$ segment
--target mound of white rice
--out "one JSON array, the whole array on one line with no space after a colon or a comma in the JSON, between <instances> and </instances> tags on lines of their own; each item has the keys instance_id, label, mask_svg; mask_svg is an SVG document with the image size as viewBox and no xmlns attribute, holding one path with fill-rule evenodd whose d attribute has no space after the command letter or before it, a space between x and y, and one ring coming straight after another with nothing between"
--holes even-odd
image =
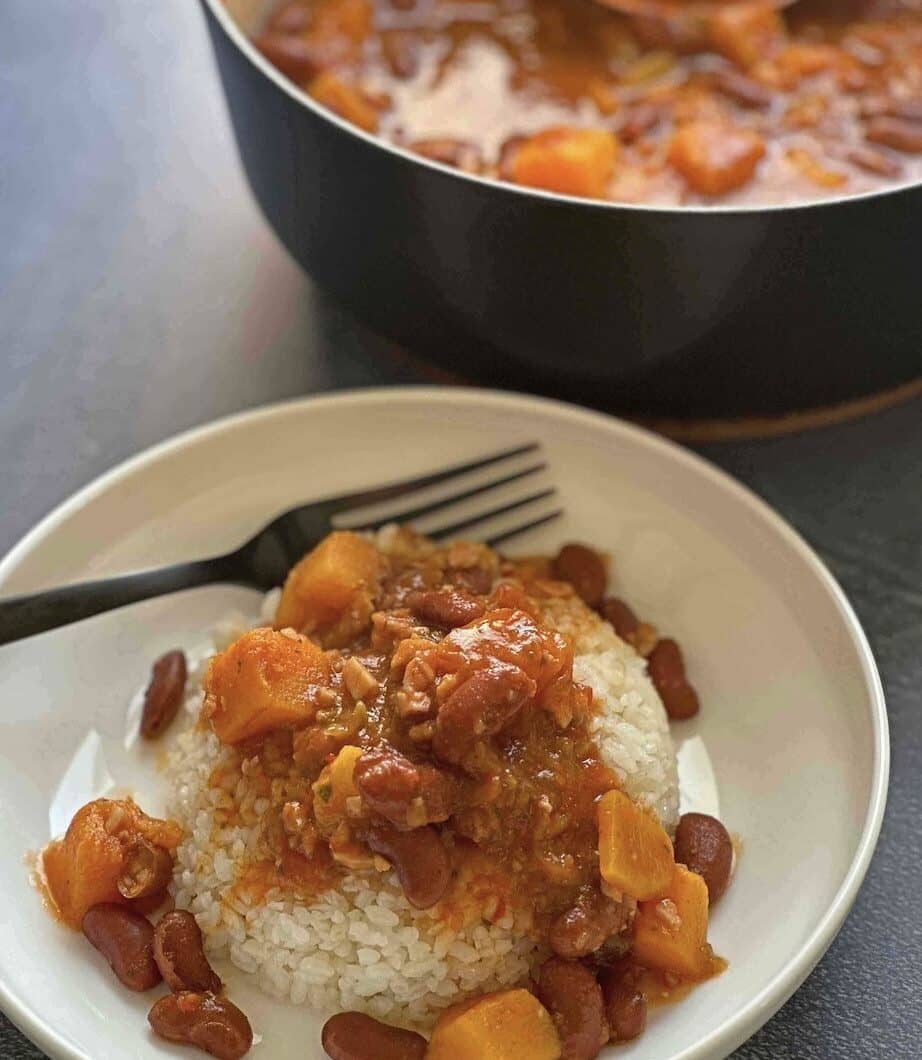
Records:
<instances>
[{"instance_id":1,"label":"mound of white rice","mask_svg":"<svg viewBox=\"0 0 922 1060\"><path fill-rule=\"evenodd\" d=\"M173 793L170 813L185 827L186 837L178 850L174 894L177 905L192 911L203 931L208 951L255 975L261 987L273 995L326 1012L354 1008L391 1022L428 1027L437 1011L467 995L508 986L522 980L544 954L510 913L497 919L496 908L484 908L482 918L455 929L437 918L435 910L416 910L407 902L393 874L346 877L337 888L306 906L276 891L256 905L233 890L236 868L256 842L259 817L268 807L267 800L248 793L246 778L236 773L217 789L208 784L215 767L232 756L212 734L191 727L177 739L167 767ZM678 789L676 763L664 708L647 675L644 661L601 620L570 612L563 602L552 619L575 638L575 678L592 686L599 709L592 726L602 759L617 772L626 793L654 811L671 833L678 819ZM196 717L201 699L199 688L203 664L191 671L187 709ZM216 809L236 805L245 824L227 828L215 823ZM232 621L215 632L216 650L243 630Z\"/></svg>"}]
</instances>

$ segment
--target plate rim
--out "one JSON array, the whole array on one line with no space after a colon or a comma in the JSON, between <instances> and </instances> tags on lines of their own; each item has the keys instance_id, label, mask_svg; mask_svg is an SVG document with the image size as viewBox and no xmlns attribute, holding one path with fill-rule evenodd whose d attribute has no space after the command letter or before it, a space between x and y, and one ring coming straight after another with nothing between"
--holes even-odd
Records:
<instances>
[{"instance_id":1,"label":"plate rim","mask_svg":"<svg viewBox=\"0 0 922 1060\"><path fill-rule=\"evenodd\" d=\"M384 402L406 404L426 400L439 403L480 404L524 410L540 410L625 439L673 461L694 474L703 475L751 511L805 561L831 599L857 651L866 692L874 742L873 769L870 796L855 854L844 878L823 916L793 958L728 1020L703 1039L682 1050L673 1060L707 1060L730 1053L761 1027L801 986L833 942L856 898L875 851L886 808L890 766L890 737L884 690L869 641L846 594L819 555L785 519L751 489L703 457L634 423L560 400L511 391L465 387L408 384L404 385L354 388L322 394L303 396L237 411L173 435L112 466L56 505L15 543L0 561L0 590L21 561L49 538L69 517L114 486L157 461L202 440L288 414L333 405L359 406ZM0 980L0 1007L21 1032L56 1060L93 1060L83 1049L66 1038L17 996L7 980Z\"/></svg>"}]
</instances>

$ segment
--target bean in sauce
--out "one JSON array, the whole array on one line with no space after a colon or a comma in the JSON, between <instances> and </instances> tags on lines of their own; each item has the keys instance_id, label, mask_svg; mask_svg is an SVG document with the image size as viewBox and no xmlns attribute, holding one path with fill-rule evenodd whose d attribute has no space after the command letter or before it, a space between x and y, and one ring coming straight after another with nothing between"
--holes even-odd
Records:
<instances>
[{"instance_id":1,"label":"bean in sauce","mask_svg":"<svg viewBox=\"0 0 922 1060\"><path fill-rule=\"evenodd\" d=\"M636 989L624 976L620 968L605 969L600 976L606 1016L612 1041L619 1042L630 1041L640 1036L646 1027L647 1017L647 1003L643 993Z\"/></svg>"},{"instance_id":2,"label":"bean in sauce","mask_svg":"<svg viewBox=\"0 0 922 1060\"><path fill-rule=\"evenodd\" d=\"M687 813L681 817L677 828L674 847L676 861L685 865L692 871L703 877L708 888L709 901L712 906L725 893L732 873L733 859L733 847L731 838L722 823L714 817L698 813Z\"/></svg>"},{"instance_id":3,"label":"bean in sauce","mask_svg":"<svg viewBox=\"0 0 922 1060\"><path fill-rule=\"evenodd\" d=\"M556 577L571 584L579 596L591 607L598 607L602 600L607 580L607 573L604 562L598 553L591 549L579 544L567 544L560 550L554 561L553 568Z\"/></svg>"},{"instance_id":4,"label":"bean in sauce","mask_svg":"<svg viewBox=\"0 0 922 1060\"><path fill-rule=\"evenodd\" d=\"M140 731L144 739L154 739L161 735L174 719L182 701L187 674L186 658L182 651L175 650L167 653L157 659L153 666L150 680L144 695Z\"/></svg>"},{"instance_id":5,"label":"bean in sauce","mask_svg":"<svg viewBox=\"0 0 922 1060\"><path fill-rule=\"evenodd\" d=\"M373 825L367 834L367 842L370 848L388 860L395 870L407 900L416 908L423 909L433 906L443 897L451 877L451 864L443 842L437 830L430 825L407 832L401 832L389 825Z\"/></svg>"},{"instance_id":6,"label":"bean in sauce","mask_svg":"<svg viewBox=\"0 0 922 1060\"><path fill-rule=\"evenodd\" d=\"M450 629L466 625L482 616L485 610L484 603L462 589L456 588L413 592L407 599L407 605L418 618L430 625Z\"/></svg>"},{"instance_id":7,"label":"bean in sauce","mask_svg":"<svg viewBox=\"0 0 922 1060\"><path fill-rule=\"evenodd\" d=\"M423 1060L427 1045L426 1040L418 1033L385 1024L360 1012L343 1012L332 1016L324 1025L321 1038L323 1048L332 1060Z\"/></svg>"},{"instance_id":8,"label":"bean in sauce","mask_svg":"<svg viewBox=\"0 0 922 1060\"><path fill-rule=\"evenodd\" d=\"M353 774L354 781L365 804L373 811L384 817L399 830L408 831L426 824L445 821L451 814L454 786L452 780L438 769L425 763L415 763L401 753L389 748L379 748L364 753L356 764Z\"/></svg>"},{"instance_id":9,"label":"bean in sauce","mask_svg":"<svg viewBox=\"0 0 922 1060\"><path fill-rule=\"evenodd\" d=\"M610 1038L602 992L595 976L583 965L554 957L541 966L536 986L537 996L550 1013L560 1036L563 1060L592 1060Z\"/></svg>"},{"instance_id":10,"label":"bean in sauce","mask_svg":"<svg viewBox=\"0 0 922 1060\"><path fill-rule=\"evenodd\" d=\"M673 720L685 720L697 714L700 708L697 693L686 677L683 655L677 643L673 639L664 638L658 642L648 658L648 665L650 677L663 702L668 715Z\"/></svg>"},{"instance_id":11,"label":"bean in sauce","mask_svg":"<svg viewBox=\"0 0 922 1060\"><path fill-rule=\"evenodd\" d=\"M221 1060L238 1060L248 1052L253 1040L253 1033L246 1015L226 998L207 993L181 992L164 996L154 1004L148 1015L149 1024L157 1035L168 1041L194 1045Z\"/></svg>"},{"instance_id":12,"label":"bean in sauce","mask_svg":"<svg viewBox=\"0 0 922 1060\"><path fill-rule=\"evenodd\" d=\"M157 985L162 979L154 958L153 949L154 930L149 921L139 913L120 905L112 903L102 903L89 909L82 920L82 931L90 942L106 959L120 982L130 990L143 992Z\"/></svg>"},{"instance_id":13,"label":"bean in sauce","mask_svg":"<svg viewBox=\"0 0 922 1060\"><path fill-rule=\"evenodd\" d=\"M611 624L618 636L627 641L638 631L639 621L633 610L625 601L614 597L604 599L600 609L602 616Z\"/></svg>"},{"instance_id":14,"label":"bean in sauce","mask_svg":"<svg viewBox=\"0 0 922 1060\"><path fill-rule=\"evenodd\" d=\"M548 939L550 945L555 954L563 958L572 960L588 956L604 945L608 939L620 932L626 925L626 916L624 906L601 894L598 889L586 887L581 893L577 902L573 907L559 915L550 925Z\"/></svg>"},{"instance_id":15,"label":"bean in sauce","mask_svg":"<svg viewBox=\"0 0 922 1060\"><path fill-rule=\"evenodd\" d=\"M459 763L479 739L497 734L510 723L525 703L535 692L535 682L516 665L495 661L490 665L475 672L447 697L437 713L433 748L438 757L449 763Z\"/></svg>"},{"instance_id":16,"label":"bean in sauce","mask_svg":"<svg viewBox=\"0 0 922 1060\"><path fill-rule=\"evenodd\" d=\"M204 993L219 993L222 988L221 980L212 969L204 952L202 933L193 915L185 910L173 910L160 919L154 930L153 952L159 971L172 992L189 991Z\"/></svg>"}]
</instances>

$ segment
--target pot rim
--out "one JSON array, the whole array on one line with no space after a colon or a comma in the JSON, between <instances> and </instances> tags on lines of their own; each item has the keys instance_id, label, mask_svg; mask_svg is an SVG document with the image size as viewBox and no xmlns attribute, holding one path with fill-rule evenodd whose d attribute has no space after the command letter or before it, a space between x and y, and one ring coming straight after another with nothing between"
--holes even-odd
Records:
<instances>
[{"instance_id":1,"label":"pot rim","mask_svg":"<svg viewBox=\"0 0 922 1060\"><path fill-rule=\"evenodd\" d=\"M862 203L872 199L886 198L922 189L922 180L904 182L893 186L853 195L846 195L818 200L798 200L791 202L748 205L720 204L686 204L682 205L625 203L612 200L595 200L522 186L463 171L414 153L383 138L360 129L314 101L310 96L277 70L256 48L226 8L223 0L200 0L224 33L242 55L289 98L348 135L413 165L430 170L453 179L495 189L498 193L529 199L536 199L586 210L615 211L672 216L693 215L697 217L710 215L737 216L784 213Z\"/></svg>"}]
</instances>

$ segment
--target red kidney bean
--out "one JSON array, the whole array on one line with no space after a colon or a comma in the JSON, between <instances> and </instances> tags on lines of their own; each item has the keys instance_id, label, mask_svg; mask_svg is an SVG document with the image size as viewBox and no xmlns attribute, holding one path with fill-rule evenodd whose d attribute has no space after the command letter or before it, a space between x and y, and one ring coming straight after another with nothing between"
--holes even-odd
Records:
<instances>
[{"instance_id":1,"label":"red kidney bean","mask_svg":"<svg viewBox=\"0 0 922 1060\"><path fill-rule=\"evenodd\" d=\"M644 995L625 980L622 970L617 967L601 972L600 981L604 1000L606 1017L612 1041L619 1042L632 1040L640 1036L646 1027L647 1017L647 1004Z\"/></svg>"},{"instance_id":2,"label":"red kidney bean","mask_svg":"<svg viewBox=\"0 0 922 1060\"><path fill-rule=\"evenodd\" d=\"M862 101L859 109L862 116L868 118L884 115L900 118L913 122L922 122L922 96L900 98L883 95L869 97Z\"/></svg>"},{"instance_id":3,"label":"red kidney bean","mask_svg":"<svg viewBox=\"0 0 922 1060\"><path fill-rule=\"evenodd\" d=\"M251 1027L245 1014L228 1000L208 993L182 992L165 996L156 1002L148 1014L148 1021L157 1035L171 1042L192 1044L221 1060L239 1060L251 1047L253 1036Z\"/></svg>"},{"instance_id":4,"label":"red kidney bean","mask_svg":"<svg viewBox=\"0 0 922 1060\"><path fill-rule=\"evenodd\" d=\"M364 752L355 765L353 773L353 780L364 802L368 807L388 820L401 831L408 831L429 823L445 821L451 815L455 792L455 783L437 768L424 763L415 763L402 754L390 748L384 747Z\"/></svg>"},{"instance_id":5,"label":"red kidney bean","mask_svg":"<svg viewBox=\"0 0 922 1060\"><path fill-rule=\"evenodd\" d=\"M659 641L648 657L648 667L650 677L663 702L668 715L671 719L678 720L688 719L698 713L700 705L696 691L687 679L681 650L674 640L667 638Z\"/></svg>"},{"instance_id":6,"label":"red kidney bean","mask_svg":"<svg viewBox=\"0 0 922 1060\"><path fill-rule=\"evenodd\" d=\"M892 179L900 176L904 168L894 159L879 151L866 147L857 146L851 148L844 152L844 158L865 171Z\"/></svg>"},{"instance_id":7,"label":"red kidney bean","mask_svg":"<svg viewBox=\"0 0 922 1060\"><path fill-rule=\"evenodd\" d=\"M426 1040L418 1033L387 1025L359 1012L343 1012L332 1016L324 1025L321 1038L322 1045L331 1060L423 1060L427 1046Z\"/></svg>"},{"instance_id":8,"label":"red kidney bean","mask_svg":"<svg viewBox=\"0 0 922 1060\"><path fill-rule=\"evenodd\" d=\"M401 832L388 825L373 825L369 831L366 840L370 848L388 860L395 870L407 900L416 908L424 909L433 906L443 897L451 878L451 863L439 832L432 826L421 827L409 832Z\"/></svg>"},{"instance_id":9,"label":"red kidney bean","mask_svg":"<svg viewBox=\"0 0 922 1060\"><path fill-rule=\"evenodd\" d=\"M604 562L599 554L588 547L578 544L568 544L563 547L553 561L553 571L556 578L570 583L582 599L591 607L598 607L602 601L607 580L607 574Z\"/></svg>"},{"instance_id":10,"label":"red kidney bean","mask_svg":"<svg viewBox=\"0 0 922 1060\"><path fill-rule=\"evenodd\" d=\"M147 919L135 911L114 903L103 903L92 907L85 914L82 923L83 933L93 946L105 957L119 981L129 989L140 992L150 989L162 981L153 953L153 928Z\"/></svg>"},{"instance_id":11,"label":"red kidney bean","mask_svg":"<svg viewBox=\"0 0 922 1060\"><path fill-rule=\"evenodd\" d=\"M623 640L627 640L637 632L640 623L635 613L627 603L619 598L610 597L603 600L600 610L602 615L613 627L615 631Z\"/></svg>"},{"instance_id":12,"label":"red kidney bean","mask_svg":"<svg viewBox=\"0 0 922 1060\"><path fill-rule=\"evenodd\" d=\"M493 575L487 569L476 567L454 569L449 571L446 576L451 583L466 590L475 595L485 595L490 592L493 584Z\"/></svg>"},{"instance_id":13,"label":"red kidney bean","mask_svg":"<svg viewBox=\"0 0 922 1060\"><path fill-rule=\"evenodd\" d=\"M167 849L151 843L142 837L138 837L129 844L124 853L121 873L117 880L117 889L124 898L131 900L147 898L163 897L172 878L173 866L173 856Z\"/></svg>"},{"instance_id":14,"label":"red kidney bean","mask_svg":"<svg viewBox=\"0 0 922 1060\"><path fill-rule=\"evenodd\" d=\"M536 994L553 1019L561 1041L562 1060L592 1060L609 1039L609 1031L605 1015L603 995L595 976L583 965L553 957L541 967L536 987Z\"/></svg>"},{"instance_id":15,"label":"red kidney bean","mask_svg":"<svg viewBox=\"0 0 922 1060\"><path fill-rule=\"evenodd\" d=\"M556 917L551 923L548 936L549 945L557 956L571 960L587 956L600 948L611 936L619 933L626 925L626 914L622 905L603 895L593 886L584 890L573 907Z\"/></svg>"},{"instance_id":16,"label":"red kidney bean","mask_svg":"<svg viewBox=\"0 0 922 1060\"><path fill-rule=\"evenodd\" d=\"M866 127L865 135L867 140L890 147L904 153L917 154L922 153L922 122L911 121L896 117L881 116L871 120Z\"/></svg>"},{"instance_id":17,"label":"red kidney bean","mask_svg":"<svg viewBox=\"0 0 922 1060\"><path fill-rule=\"evenodd\" d=\"M759 83L737 71L731 70L724 70L715 75L715 85L720 92L741 106L748 109L765 109L771 106L772 96L769 90Z\"/></svg>"},{"instance_id":18,"label":"red kidney bean","mask_svg":"<svg viewBox=\"0 0 922 1060\"><path fill-rule=\"evenodd\" d=\"M586 965L598 971L609 968L621 962L631 948L631 940L629 934L611 935L604 943L585 958Z\"/></svg>"},{"instance_id":19,"label":"red kidney bean","mask_svg":"<svg viewBox=\"0 0 922 1060\"><path fill-rule=\"evenodd\" d=\"M149 683L145 691L140 729L143 738L153 739L161 735L174 719L182 701L187 674L186 658L182 650L169 651L154 662Z\"/></svg>"},{"instance_id":20,"label":"red kidney bean","mask_svg":"<svg viewBox=\"0 0 922 1060\"><path fill-rule=\"evenodd\" d=\"M454 690L440 706L436 719L433 741L433 750L438 757L447 762L459 763L479 740L488 738L502 730L515 716L527 700L535 695L536 685L518 666L493 660L488 667L477 671Z\"/></svg>"},{"instance_id":21,"label":"red kidney bean","mask_svg":"<svg viewBox=\"0 0 922 1060\"><path fill-rule=\"evenodd\" d=\"M677 828L674 846L675 860L701 876L707 885L710 905L714 904L725 892L731 877L733 861L733 847L731 838L722 823L712 816L696 813L682 815Z\"/></svg>"},{"instance_id":22,"label":"red kidney bean","mask_svg":"<svg viewBox=\"0 0 922 1060\"><path fill-rule=\"evenodd\" d=\"M173 992L188 991L203 993L219 993L222 988L221 980L212 969L204 952L202 933L193 915L186 910L174 910L161 918L154 930L153 954L163 979Z\"/></svg>"},{"instance_id":23,"label":"red kidney bean","mask_svg":"<svg viewBox=\"0 0 922 1060\"><path fill-rule=\"evenodd\" d=\"M413 592L407 599L407 605L417 618L430 625L451 629L466 625L481 617L485 611L484 603L460 589L443 589Z\"/></svg>"}]
</instances>

